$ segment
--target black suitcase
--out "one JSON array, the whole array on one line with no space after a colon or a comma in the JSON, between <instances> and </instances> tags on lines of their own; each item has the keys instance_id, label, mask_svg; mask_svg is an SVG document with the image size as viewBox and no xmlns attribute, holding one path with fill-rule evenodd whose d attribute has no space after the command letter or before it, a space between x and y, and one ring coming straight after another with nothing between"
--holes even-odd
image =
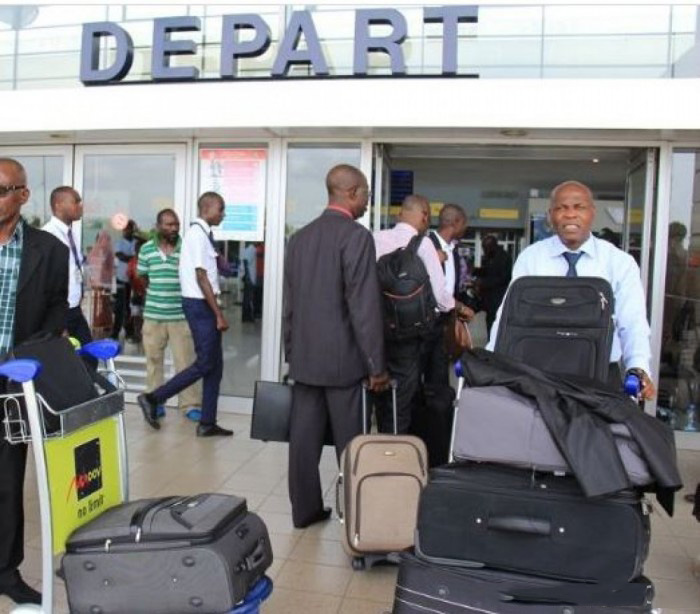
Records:
<instances>
[{"instance_id":1,"label":"black suitcase","mask_svg":"<svg viewBox=\"0 0 700 614\"><path fill-rule=\"evenodd\" d=\"M610 284L602 278L586 277L547 277L534 276L518 278L510 286L503 305L495 346L495 351L525 362L548 373L579 375L607 382L614 329L613 317L614 299Z\"/></svg>"},{"instance_id":2,"label":"black suitcase","mask_svg":"<svg viewBox=\"0 0 700 614\"><path fill-rule=\"evenodd\" d=\"M609 497L586 498L575 479L508 467L474 464L461 466L453 465L432 470L429 482L421 495L416 536L416 554L429 562L470 566L480 566L563 579L599 582L625 582L640 576L648 552L650 529L647 506L635 491L624 491Z\"/></svg>"},{"instance_id":3,"label":"black suitcase","mask_svg":"<svg viewBox=\"0 0 700 614\"><path fill-rule=\"evenodd\" d=\"M263 575L272 562L272 551L266 526L258 516L248 512L245 499L224 494L204 494L191 497L165 497L129 502L110 509L76 531L69 537L62 563L70 609L73 614L121 614L168 614L172 612L206 614L228 612L245 597L249 590Z\"/></svg>"},{"instance_id":4,"label":"black suitcase","mask_svg":"<svg viewBox=\"0 0 700 614\"><path fill-rule=\"evenodd\" d=\"M568 583L486 569L471 569L431 565L408 553L402 553L395 595L393 614L467 614L472 613L509 614L644 614L651 611L654 592L652 583L643 577L633 582L620 585L599 585Z\"/></svg>"}]
</instances>

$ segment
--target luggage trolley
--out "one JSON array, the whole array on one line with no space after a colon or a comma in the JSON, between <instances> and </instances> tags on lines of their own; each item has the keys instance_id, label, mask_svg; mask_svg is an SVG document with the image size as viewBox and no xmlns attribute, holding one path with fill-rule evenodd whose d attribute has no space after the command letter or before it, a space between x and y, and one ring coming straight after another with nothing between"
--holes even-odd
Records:
<instances>
[{"instance_id":1,"label":"luggage trolley","mask_svg":"<svg viewBox=\"0 0 700 614\"><path fill-rule=\"evenodd\" d=\"M119 344L112 340L98 340L85 345L78 352L101 360L105 368L98 371L116 388L97 398L60 412L53 411L34 388L33 381L41 371L40 362L27 359L12 360L0 365L0 374L21 385L21 392L0 395L5 436L10 444L32 443L38 491L41 531L42 573L42 605L16 605L12 613L38 612L49 614L53 612L54 557L62 552L67 538L72 531L93 519L108 508L128 500L128 466L124 414L124 383L114 368L114 358L120 352ZM54 415L59 425L58 430L47 432L44 415Z\"/></svg>"}]
</instances>

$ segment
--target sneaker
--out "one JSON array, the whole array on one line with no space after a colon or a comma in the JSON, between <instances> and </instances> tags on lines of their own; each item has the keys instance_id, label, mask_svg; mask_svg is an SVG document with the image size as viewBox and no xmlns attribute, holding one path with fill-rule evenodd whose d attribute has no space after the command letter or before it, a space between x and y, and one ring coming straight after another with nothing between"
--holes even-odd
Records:
<instances>
[{"instance_id":1,"label":"sneaker","mask_svg":"<svg viewBox=\"0 0 700 614\"><path fill-rule=\"evenodd\" d=\"M186 417L192 421L196 422L200 422L201 418L201 410L198 408L191 408L185 412Z\"/></svg>"},{"instance_id":2,"label":"sneaker","mask_svg":"<svg viewBox=\"0 0 700 614\"><path fill-rule=\"evenodd\" d=\"M216 424L207 425L203 424L199 424L197 428L196 433L198 437L228 436L232 436L234 433L232 430L226 429Z\"/></svg>"},{"instance_id":3,"label":"sneaker","mask_svg":"<svg viewBox=\"0 0 700 614\"><path fill-rule=\"evenodd\" d=\"M149 394L142 394L137 395L137 402L141 409L145 420L152 428L157 430L160 429L160 425L157 419L157 405L152 399Z\"/></svg>"}]
</instances>

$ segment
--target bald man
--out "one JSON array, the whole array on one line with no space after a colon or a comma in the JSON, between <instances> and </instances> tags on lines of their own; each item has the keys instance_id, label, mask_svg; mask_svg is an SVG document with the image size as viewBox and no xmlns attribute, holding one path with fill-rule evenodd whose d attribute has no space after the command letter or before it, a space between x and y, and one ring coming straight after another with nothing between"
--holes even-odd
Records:
<instances>
[{"instance_id":1,"label":"bald man","mask_svg":"<svg viewBox=\"0 0 700 614\"><path fill-rule=\"evenodd\" d=\"M389 373L397 382L397 403L398 421L397 430L400 434L409 432L412 416L419 411L421 376L421 356L426 340L422 338L400 339L386 337L385 341ZM429 227L430 217L430 207L428 199L420 195L410 195L405 198L400 211L397 224L393 228L375 232L374 237L377 259L398 249L406 247L412 238L419 234L424 236ZM446 313L457 308L462 317L469 317L474 314L455 299L452 290L448 289L438 253L430 239L425 235L418 248L417 254L423 263L429 276L432 292L439 312ZM378 417L380 432L392 432L394 427L390 409L386 401L379 404Z\"/></svg>"},{"instance_id":2,"label":"bald man","mask_svg":"<svg viewBox=\"0 0 700 614\"><path fill-rule=\"evenodd\" d=\"M550 195L549 220L556 234L529 246L517 257L512 274L513 281L524 276L579 276L598 277L609 281L614 295L614 316L615 330L610 359L609 382L616 387L621 385L620 361L627 370L632 370L640 377L643 386L641 396L647 401L655 396L655 387L650 376L651 370L650 328L647 320L645 299L639 267L633 257L607 241L596 238L591 231L596 212L594 199L590 188L581 182L570 180L555 186ZM494 350L503 306L501 305L492 329L487 349Z\"/></svg>"},{"instance_id":3,"label":"bald man","mask_svg":"<svg viewBox=\"0 0 700 614\"><path fill-rule=\"evenodd\" d=\"M3 273L0 277L0 354L3 355L15 346L33 337L48 334L60 335L65 328L66 320L68 285L68 249L52 235L29 226L21 216L21 207L28 201L30 194L25 169L14 159L0 158L0 258ZM18 570L23 559L24 533L23 488L27 449L26 443L11 445L2 436L0 445L0 594L4 594L17 603L41 604L41 595L23 581Z\"/></svg>"},{"instance_id":4,"label":"bald man","mask_svg":"<svg viewBox=\"0 0 700 614\"><path fill-rule=\"evenodd\" d=\"M353 166L343 164L331 168L326 179L328 205L320 216L292 236L287 249L284 276L284 342L290 377L294 380L289 453L289 490L294 527L303 528L330 517L330 509L323 507L319 465L327 424L330 424L338 459L349 441L362 431L361 408L361 381L368 378L372 391L380 391L388 385L384 355L382 314L372 234L354 220L363 216L367 207L369 190L366 177Z\"/></svg>"}]
</instances>

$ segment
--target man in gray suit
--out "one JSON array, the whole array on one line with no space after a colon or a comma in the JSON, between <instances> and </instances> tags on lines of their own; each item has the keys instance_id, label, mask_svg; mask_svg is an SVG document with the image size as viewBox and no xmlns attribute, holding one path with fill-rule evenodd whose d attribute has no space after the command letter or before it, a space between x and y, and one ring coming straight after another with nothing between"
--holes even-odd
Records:
<instances>
[{"instance_id":1,"label":"man in gray suit","mask_svg":"<svg viewBox=\"0 0 700 614\"><path fill-rule=\"evenodd\" d=\"M371 233L355 221L365 213L369 194L367 180L360 170L348 165L338 165L331 169L326 178L328 206L318 218L294 234L288 245L284 276L284 338L290 378L294 380L289 453L289 489L294 527L303 528L330 517L330 508L324 508L319 471L319 465L327 424L329 420L338 458L349 441L362 431L361 408L361 380L368 378L371 391L382 391L388 386L383 343L383 324L374 245Z\"/></svg>"}]
</instances>

